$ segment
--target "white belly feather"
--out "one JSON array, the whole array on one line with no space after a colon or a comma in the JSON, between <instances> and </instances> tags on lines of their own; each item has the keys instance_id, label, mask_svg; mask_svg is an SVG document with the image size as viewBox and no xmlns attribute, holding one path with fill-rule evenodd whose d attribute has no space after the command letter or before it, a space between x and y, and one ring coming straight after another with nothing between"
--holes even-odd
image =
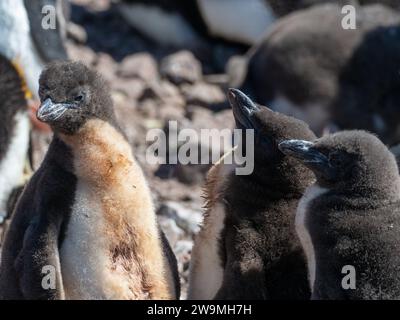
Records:
<instances>
[{"instance_id":1,"label":"white belly feather","mask_svg":"<svg viewBox=\"0 0 400 320\"><path fill-rule=\"evenodd\" d=\"M299 203L297 210L295 221L296 231L299 237L301 244L306 255L309 275L310 288L313 290L315 280L316 270L316 266L315 253L311 237L308 230L307 230L305 222L306 222L308 208L310 203L317 198L329 190L322 188L315 184L307 189Z\"/></svg>"},{"instance_id":2,"label":"white belly feather","mask_svg":"<svg viewBox=\"0 0 400 320\"><path fill-rule=\"evenodd\" d=\"M107 295L102 284L105 275L105 270L109 270L109 256L107 255L106 244L104 235L101 231L105 223L101 209L100 202L92 193L87 185L78 182L75 201L72 210L67 232L60 251L60 256L64 288L67 299L107 299L112 298Z\"/></svg>"},{"instance_id":3,"label":"white belly feather","mask_svg":"<svg viewBox=\"0 0 400 320\"><path fill-rule=\"evenodd\" d=\"M219 251L219 242L221 233L224 227L225 213L225 209L223 203L218 203L210 210L209 217L211 221L207 224L207 228L201 230L197 237L195 245L193 249L189 286L188 299L199 300L208 300L213 299L221 286L222 285L224 270L222 266Z\"/></svg>"},{"instance_id":4,"label":"white belly feather","mask_svg":"<svg viewBox=\"0 0 400 320\"><path fill-rule=\"evenodd\" d=\"M131 281L132 277L137 275L127 273L121 265L117 265L112 262L112 254L110 248L111 243L107 234L106 227L107 222L102 211L101 200L99 196L86 183L78 181L75 200L72 210L65 238L60 249L60 257L63 281L66 299L83 300L93 300L132 299L136 297Z\"/></svg>"}]
</instances>

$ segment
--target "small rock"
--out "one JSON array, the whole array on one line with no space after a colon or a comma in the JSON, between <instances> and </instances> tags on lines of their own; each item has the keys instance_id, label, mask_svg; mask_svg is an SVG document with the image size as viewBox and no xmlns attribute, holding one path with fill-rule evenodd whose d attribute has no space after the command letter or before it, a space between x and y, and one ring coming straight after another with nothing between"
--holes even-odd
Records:
<instances>
[{"instance_id":1,"label":"small rock","mask_svg":"<svg viewBox=\"0 0 400 320\"><path fill-rule=\"evenodd\" d=\"M227 74L212 74L204 76L204 81L207 83L217 85L221 87L225 87L225 88L229 86L229 78Z\"/></svg>"},{"instance_id":2,"label":"small rock","mask_svg":"<svg viewBox=\"0 0 400 320\"><path fill-rule=\"evenodd\" d=\"M226 68L226 73L229 79L229 86L234 87L240 87L244 82L247 72L248 65L247 58L246 56L241 56L237 55L239 56L232 56L228 61Z\"/></svg>"},{"instance_id":3,"label":"small rock","mask_svg":"<svg viewBox=\"0 0 400 320\"><path fill-rule=\"evenodd\" d=\"M112 83L115 78L116 63L112 57L108 54L104 53L100 53L99 55L98 53L97 59L95 62L95 69L102 74L102 75L105 79L111 83Z\"/></svg>"},{"instance_id":4,"label":"small rock","mask_svg":"<svg viewBox=\"0 0 400 320\"><path fill-rule=\"evenodd\" d=\"M150 82L158 79L158 70L157 63L151 55L147 53L138 53L125 57L120 64L117 71L118 75L124 78L139 78L146 81Z\"/></svg>"},{"instance_id":5,"label":"small rock","mask_svg":"<svg viewBox=\"0 0 400 320\"><path fill-rule=\"evenodd\" d=\"M199 229L199 225L202 220L202 213L198 211L188 208L184 206L179 203L171 201L166 201L168 202L163 203L159 209L157 213L159 215L168 217L174 219L177 225L184 230L193 234L197 233Z\"/></svg>"},{"instance_id":6,"label":"small rock","mask_svg":"<svg viewBox=\"0 0 400 320\"><path fill-rule=\"evenodd\" d=\"M149 83L142 95L139 99L141 100L157 98L167 104L171 104L183 107L185 104L185 102L179 91L177 87L167 81L154 81Z\"/></svg>"},{"instance_id":7,"label":"small rock","mask_svg":"<svg viewBox=\"0 0 400 320\"><path fill-rule=\"evenodd\" d=\"M66 46L69 58L72 60L80 61L87 65L88 66L92 66L95 62L96 58L96 54L93 50L88 47L79 45L72 44L72 42L71 41L67 41Z\"/></svg>"},{"instance_id":8,"label":"small rock","mask_svg":"<svg viewBox=\"0 0 400 320\"><path fill-rule=\"evenodd\" d=\"M77 24L70 22L69 22L67 26L67 31L68 37L75 41L77 43L81 44L85 44L87 40L87 34L84 28L81 26Z\"/></svg>"},{"instance_id":9,"label":"small rock","mask_svg":"<svg viewBox=\"0 0 400 320\"><path fill-rule=\"evenodd\" d=\"M181 240L177 242L174 248L175 248L175 252L177 256L178 255L187 254L191 252L193 246L193 242L188 240Z\"/></svg>"},{"instance_id":10,"label":"small rock","mask_svg":"<svg viewBox=\"0 0 400 320\"><path fill-rule=\"evenodd\" d=\"M190 104L212 108L215 105L222 103L226 101L226 97L224 93L221 88L215 85L209 84L203 82L199 82L193 85L183 85L181 88L184 97L189 105Z\"/></svg>"},{"instance_id":11,"label":"small rock","mask_svg":"<svg viewBox=\"0 0 400 320\"><path fill-rule=\"evenodd\" d=\"M146 87L144 82L140 79L127 79L115 78L112 82L113 91L114 90L121 92L126 96L135 101L139 99L144 93Z\"/></svg>"},{"instance_id":12,"label":"small rock","mask_svg":"<svg viewBox=\"0 0 400 320\"><path fill-rule=\"evenodd\" d=\"M202 78L202 69L201 64L194 56L191 52L187 51L180 51L180 52L170 55L164 58L161 63L160 71L163 77L165 77L175 84L179 85L185 83L194 83L198 81Z\"/></svg>"},{"instance_id":13,"label":"small rock","mask_svg":"<svg viewBox=\"0 0 400 320\"><path fill-rule=\"evenodd\" d=\"M179 105L169 103L165 103L162 101L151 99L147 99L140 102L137 109L141 112L144 117L149 118L158 119L161 125L159 126L162 128L165 122L169 120L179 120L184 118L185 113L183 108Z\"/></svg>"}]
</instances>

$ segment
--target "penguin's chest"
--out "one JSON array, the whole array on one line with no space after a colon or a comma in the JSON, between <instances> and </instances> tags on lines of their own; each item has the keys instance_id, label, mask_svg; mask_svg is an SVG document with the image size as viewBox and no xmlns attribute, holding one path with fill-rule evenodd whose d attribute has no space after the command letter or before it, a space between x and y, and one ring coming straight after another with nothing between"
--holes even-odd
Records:
<instances>
[{"instance_id":1,"label":"penguin's chest","mask_svg":"<svg viewBox=\"0 0 400 320\"><path fill-rule=\"evenodd\" d=\"M26 112L17 113L14 120L16 124L13 131L13 135L7 148L7 150L3 158L0 163L0 217L6 214L7 201L13 189L17 187L23 183L23 171L27 154L29 142L29 134L30 126L28 116Z\"/></svg>"},{"instance_id":2,"label":"penguin's chest","mask_svg":"<svg viewBox=\"0 0 400 320\"><path fill-rule=\"evenodd\" d=\"M138 265L132 257L132 248L117 247L113 238L113 233L109 230L100 196L84 183L78 182L75 199L65 237L60 249L61 268L66 299L146 299L142 289L140 269Z\"/></svg>"},{"instance_id":3,"label":"penguin's chest","mask_svg":"<svg viewBox=\"0 0 400 320\"><path fill-rule=\"evenodd\" d=\"M315 184L311 186L307 189L299 203L296 214L295 221L296 231L301 243L303 249L306 255L309 274L309 281L311 290L313 290L316 274L317 267L314 247L311 236L307 227L307 220L309 208L310 205L314 200L328 191L327 189L322 188Z\"/></svg>"}]
</instances>

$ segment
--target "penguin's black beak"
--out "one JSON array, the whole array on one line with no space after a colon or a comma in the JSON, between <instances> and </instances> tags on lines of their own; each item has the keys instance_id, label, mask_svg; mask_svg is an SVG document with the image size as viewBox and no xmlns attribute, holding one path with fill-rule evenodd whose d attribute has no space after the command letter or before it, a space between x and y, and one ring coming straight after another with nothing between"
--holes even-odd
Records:
<instances>
[{"instance_id":1,"label":"penguin's black beak","mask_svg":"<svg viewBox=\"0 0 400 320\"><path fill-rule=\"evenodd\" d=\"M254 125L252 121L252 115L261 109L248 97L244 93L237 89L231 88L228 91L228 99L232 107L233 113L237 126L244 129L254 129Z\"/></svg>"},{"instance_id":2,"label":"penguin's black beak","mask_svg":"<svg viewBox=\"0 0 400 320\"><path fill-rule=\"evenodd\" d=\"M36 115L39 120L43 122L50 123L55 121L61 118L64 114L66 112L71 109L76 109L76 104L72 103L55 103L49 98L48 98L44 101L43 101L41 105L37 111Z\"/></svg>"},{"instance_id":3,"label":"penguin's black beak","mask_svg":"<svg viewBox=\"0 0 400 320\"><path fill-rule=\"evenodd\" d=\"M314 143L309 141L301 140L285 140L280 142L278 146L282 153L287 154L285 155L291 156L299 160L312 169L322 169L322 167L329 166L329 159L321 152L314 148Z\"/></svg>"}]
</instances>

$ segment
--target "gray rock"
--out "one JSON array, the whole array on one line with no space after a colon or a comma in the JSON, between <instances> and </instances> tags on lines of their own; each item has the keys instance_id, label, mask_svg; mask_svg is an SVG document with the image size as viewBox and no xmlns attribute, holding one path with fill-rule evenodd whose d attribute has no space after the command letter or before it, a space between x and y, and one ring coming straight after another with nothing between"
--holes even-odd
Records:
<instances>
[{"instance_id":1,"label":"gray rock","mask_svg":"<svg viewBox=\"0 0 400 320\"><path fill-rule=\"evenodd\" d=\"M138 53L125 57L122 61L118 67L117 74L124 78L139 78L148 82L153 81L158 79L158 68L157 63L151 55L147 53Z\"/></svg>"},{"instance_id":2,"label":"gray rock","mask_svg":"<svg viewBox=\"0 0 400 320\"><path fill-rule=\"evenodd\" d=\"M165 216L175 220L176 224L182 229L191 234L194 234L198 232L200 224L202 220L202 214L201 212L184 206L179 203L171 201L167 201L161 205L158 211L158 215Z\"/></svg>"},{"instance_id":3,"label":"gray rock","mask_svg":"<svg viewBox=\"0 0 400 320\"><path fill-rule=\"evenodd\" d=\"M113 84L113 90L115 90L121 92L126 96L135 101L139 99L143 94L146 88L144 81L140 79L136 79L134 78L130 79L114 78L112 82Z\"/></svg>"},{"instance_id":4,"label":"gray rock","mask_svg":"<svg viewBox=\"0 0 400 320\"><path fill-rule=\"evenodd\" d=\"M153 99L157 99L163 102L163 103L170 104L182 107L185 105L185 102L179 91L177 87L172 84L168 81L163 80L161 81L153 81L148 83L140 99L140 100Z\"/></svg>"},{"instance_id":5,"label":"gray rock","mask_svg":"<svg viewBox=\"0 0 400 320\"><path fill-rule=\"evenodd\" d=\"M104 53L99 53L95 62L95 69L102 74L102 75L105 79L111 83L112 83L115 78L116 63L112 57L108 54Z\"/></svg>"},{"instance_id":6,"label":"gray rock","mask_svg":"<svg viewBox=\"0 0 400 320\"><path fill-rule=\"evenodd\" d=\"M167 78L172 82L178 85L185 83L194 83L198 81L202 78L202 68L200 63L194 56L191 52L187 51L181 51L174 54L168 56L163 59L161 63L160 71L162 76Z\"/></svg>"},{"instance_id":7,"label":"gray rock","mask_svg":"<svg viewBox=\"0 0 400 320\"><path fill-rule=\"evenodd\" d=\"M219 104L226 101L226 97L224 93L220 87L216 85L208 84L204 82L199 82L192 85L185 84L181 87L183 95L187 103L190 104L212 108L215 105Z\"/></svg>"},{"instance_id":8,"label":"gray rock","mask_svg":"<svg viewBox=\"0 0 400 320\"><path fill-rule=\"evenodd\" d=\"M80 44L85 44L87 40L87 34L84 28L81 26L77 24L70 22L69 22L67 26L67 34L69 38Z\"/></svg>"},{"instance_id":9,"label":"gray rock","mask_svg":"<svg viewBox=\"0 0 400 320\"><path fill-rule=\"evenodd\" d=\"M177 242L175 246L175 253L178 255L183 255L190 254L193 246L193 242L188 240L181 240Z\"/></svg>"},{"instance_id":10,"label":"gray rock","mask_svg":"<svg viewBox=\"0 0 400 320\"><path fill-rule=\"evenodd\" d=\"M92 66L95 62L97 58L96 59L96 54L93 50L88 47L85 46L72 44L71 40L66 42L66 47L68 54L69 58L73 60L81 61L87 65L88 66Z\"/></svg>"}]
</instances>

